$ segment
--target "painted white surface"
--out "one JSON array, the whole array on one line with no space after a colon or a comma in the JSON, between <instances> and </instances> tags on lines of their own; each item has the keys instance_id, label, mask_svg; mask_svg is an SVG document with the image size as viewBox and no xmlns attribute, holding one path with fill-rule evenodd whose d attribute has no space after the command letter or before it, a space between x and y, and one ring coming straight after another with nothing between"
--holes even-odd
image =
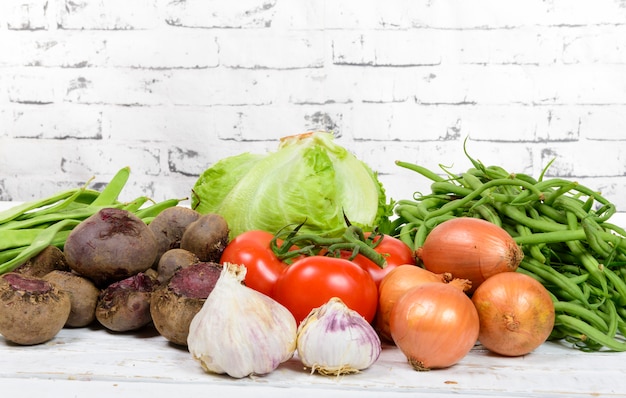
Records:
<instances>
[{"instance_id":1,"label":"painted white surface","mask_svg":"<svg viewBox=\"0 0 626 398\"><path fill-rule=\"evenodd\" d=\"M221 158L245 151L260 152L276 149L278 138L315 129L334 129L340 142L377 170L391 197L401 200L427 188L429 182L393 165L395 160L417 162L436 171L441 163L461 173L469 166L462 152L462 139L470 137L469 153L486 163L500 165L510 171L537 175L554 158L549 174L571 178L600 191L626 212L626 8L621 0L440 0L365 0L197 0L175 1L147 0L124 1L13 0L0 2L0 200L25 200L47 196L63 188L80 185L93 176L102 185L121 167L130 165L134 173L124 193L128 199L144 194L160 199L187 196L199 173Z\"/></svg>"},{"instance_id":2,"label":"painted white surface","mask_svg":"<svg viewBox=\"0 0 626 398\"><path fill-rule=\"evenodd\" d=\"M626 396L626 353L584 353L556 343L545 343L531 354L516 358L501 357L489 353L478 345L459 363L449 368L424 372L413 371L397 347L386 346L378 362L359 374L336 377L324 377L305 370L296 356L268 375L239 379L205 373L186 350L170 345L163 337L153 334L116 334L97 328L64 329L51 341L42 345L30 347L11 346L0 339L0 380L4 394L10 393L31 396L42 393L47 397L87 397L134 396L167 397L196 393L206 396L223 396L228 393L240 397L366 397L425 396L434 397L461 396L471 397L488 396L531 397L593 397Z\"/></svg>"}]
</instances>

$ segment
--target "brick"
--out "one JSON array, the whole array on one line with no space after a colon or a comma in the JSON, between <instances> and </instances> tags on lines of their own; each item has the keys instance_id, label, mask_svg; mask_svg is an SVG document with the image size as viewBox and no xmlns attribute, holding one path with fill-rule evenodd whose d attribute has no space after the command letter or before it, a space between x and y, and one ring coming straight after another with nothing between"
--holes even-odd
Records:
<instances>
[{"instance_id":1,"label":"brick","mask_svg":"<svg viewBox=\"0 0 626 398\"><path fill-rule=\"evenodd\" d=\"M24 68L9 68L3 71L2 80L7 99L11 102L21 103L44 104L53 103L62 97L63 90L62 77L66 73L62 70L57 70L48 68L34 67L26 67Z\"/></svg>"},{"instance_id":2,"label":"brick","mask_svg":"<svg viewBox=\"0 0 626 398\"><path fill-rule=\"evenodd\" d=\"M286 1L276 2L271 21L271 28L278 29L285 29L296 30L300 29L315 30L320 30L325 29L326 25L327 16L325 12L328 1L324 0L299 0L297 1Z\"/></svg>"},{"instance_id":3,"label":"brick","mask_svg":"<svg viewBox=\"0 0 626 398\"><path fill-rule=\"evenodd\" d=\"M183 142L168 148L168 165L170 174L196 178L208 168L220 160L246 152L260 154L265 154L275 151L278 147L278 140L266 141L256 141L234 140L222 141L217 140L210 142Z\"/></svg>"},{"instance_id":4,"label":"brick","mask_svg":"<svg viewBox=\"0 0 626 398\"><path fill-rule=\"evenodd\" d=\"M581 130L584 137L590 140L616 140L614 141L626 140L626 106L620 104L612 105L608 105L589 106L585 107L585 112L581 117Z\"/></svg>"},{"instance_id":5,"label":"brick","mask_svg":"<svg viewBox=\"0 0 626 398\"><path fill-rule=\"evenodd\" d=\"M213 130L214 120L218 118L218 114L211 108L207 109L195 107L147 106L129 106L127 107L106 107L102 110L103 126L103 136L114 141L120 141L131 140L138 143L152 144L165 143L184 140L197 141L203 139L210 142L217 138L210 134Z\"/></svg>"},{"instance_id":6,"label":"brick","mask_svg":"<svg viewBox=\"0 0 626 398\"><path fill-rule=\"evenodd\" d=\"M565 64L592 63L615 64L622 64L626 63L626 43L623 38L626 37L626 26L620 25L603 26L583 26L579 28L574 28L568 29L564 35L563 42L563 50L562 59Z\"/></svg>"},{"instance_id":7,"label":"brick","mask_svg":"<svg viewBox=\"0 0 626 398\"><path fill-rule=\"evenodd\" d=\"M554 162L548 170L546 174L552 176L560 176L569 178L578 177L598 177L621 176L626 175L626 141L586 141L577 146L572 143L555 143L541 149L541 159L543 164L547 164L550 160L554 159Z\"/></svg>"},{"instance_id":8,"label":"brick","mask_svg":"<svg viewBox=\"0 0 626 398\"><path fill-rule=\"evenodd\" d=\"M7 21L0 20L9 30L24 30L31 31L50 28L51 24L47 15L48 0L18 0L14 1L3 1L0 10Z\"/></svg>"},{"instance_id":9,"label":"brick","mask_svg":"<svg viewBox=\"0 0 626 398\"><path fill-rule=\"evenodd\" d=\"M485 0L468 2L460 0L441 2L434 2L426 0L391 0L383 3L372 0L347 0L339 2L327 2L325 7L326 27L333 29L398 29L420 27L429 27L443 29L508 29L518 27L590 25L606 23L611 24L622 24L626 15L626 10L617 2L610 0L600 0L592 4L583 0L559 0L547 2L541 0L521 1L511 1Z\"/></svg>"},{"instance_id":10,"label":"brick","mask_svg":"<svg viewBox=\"0 0 626 398\"><path fill-rule=\"evenodd\" d=\"M66 77L64 82L66 86L64 100L71 102L86 104L90 103L128 105L206 105L227 104L234 105L271 103L278 95L286 95L285 92L277 90L276 81L271 78L273 71L255 70L207 69L127 69L121 68L91 69L87 69L67 71L73 75Z\"/></svg>"},{"instance_id":11,"label":"brick","mask_svg":"<svg viewBox=\"0 0 626 398\"><path fill-rule=\"evenodd\" d=\"M0 131L12 138L67 139L89 139L96 140L102 138L101 118L101 110L93 107L85 107L65 106L61 104L49 104L45 105L18 105L5 109L0 121L4 120L0 125Z\"/></svg>"},{"instance_id":12,"label":"brick","mask_svg":"<svg viewBox=\"0 0 626 398\"><path fill-rule=\"evenodd\" d=\"M218 46L215 33L209 30L197 29L159 29L127 32L125 31L107 35L103 52L104 59L104 65L116 67L158 68L212 68L218 66Z\"/></svg>"},{"instance_id":13,"label":"brick","mask_svg":"<svg viewBox=\"0 0 626 398\"><path fill-rule=\"evenodd\" d=\"M326 14L328 18L327 27L336 28L381 29L398 29L414 27L455 28L506 28L525 25L535 25L540 24L548 17L549 5L539 0L528 1L524 2L488 0L467 2L461 0L442 2L435 2L424 0L393 0L382 3L372 0L365 1L350 0L339 2L329 2L326 6Z\"/></svg>"},{"instance_id":14,"label":"brick","mask_svg":"<svg viewBox=\"0 0 626 398\"><path fill-rule=\"evenodd\" d=\"M578 64L569 65L527 69L529 84L534 83L535 99L544 103L587 104L597 105L602 104L621 103L624 99L624 91L622 85L615 83L621 81L626 71L626 64Z\"/></svg>"},{"instance_id":15,"label":"brick","mask_svg":"<svg viewBox=\"0 0 626 398\"><path fill-rule=\"evenodd\" d=\"M277 4L277 0L242 0L234 2L227 0L188 0L184 1L169 1L164 8L164 17L167 23L174 26L216 28L263 28L271 26L272 20Z\"/></svg>"},{"instance_id":16,"label":"brick","mask_svg":"<svg viewBox=\"0 0 626 398\"><path fill-rule=\"evenodd\" d=\"M553 63L562 46L561 36L552 34L548 29L527 28L498 30L494 29L458 30L420 29L353 31L334 31L332 42L333 48L333 63L340 64L403 66L435 65L444 64L536 64Z\"/></svg>"},{"instance_id":17,"label":"brick","mask_svg":"<svg viewBox=\"0 0 626 398\"><path fill-rule=\"evenodd\" d=\"M6 40L0 41L0 51L3 55L0 65L17 66L73 67L77 68L99 66L114 67L161 68L197 68L214 67L218 65L218 49L214 34L208 30L167 29L165 30L128 30L111 32L105 31L70 31L64 30L31 32L27 34L11 31L6 33Z\"/></svg>"},{"instance_id":18,"label":"brick","mask_svg":"<svg viewBox=\"0 0 626 398\"><path fill-rule=\"evenodd\" d=\"M131 1L119 0L98 0L94 1L84 0L64 0L57 8L58 16L57 24L60 29L87 30L113 30L146 29L154 28L162 24L162 19L157 4L154 0L135 0Z\"/></svg>"},{"instance_id":19,"label":"brick","mask_svg":"<svg viewBox=\"0 0 626 398\"><path fill-rule=\"evenodd\" d=\"M220 63L226 67L243 68L264 68L281 69L304 68L320 68L324 66L326 49L325 35L323 31L293 31L288 34L281 30L270 29L260 30L241 29L230 31L226 34L221 35L219 39L220 47Z\"/></svg>"},{"instance_id":20,"label":"brick","mask_svg":"<svg viewBox=\"0 0 626 398\"><path fill-rule=\"evenodd\" d=\"M610 25L622 25L626 17L626 9L621 2L609 0L601 0L590 3L584 0L554 0L549 7L550 12L547 16L547 24L554 26L569 26L605 24Z\"/></svg>"},{"instance_id":21,"label":"brick","mask_svg":"<svg viewBox=\"0 0 626 398\"><path fill-rule=\"evenodd\" d=\"M302 105L229 107L225 106L214 109L220 116L214 120L214 128L219 140L227 140L245 141L247 145L251 145L256 141L277 140L285 136L303 133L308 131L321 130L332 131L341 134L344 127L343 118L346 107L330 104L325 106Z\"/></svg>"},{"instance_id":22,"label":"brick","mask_svg":"<svg viewBox=\"0 0 626 398\"><path fill-rule=\"evenodd\" d=\"M113 174L122 167L129 166L133 169L153 178L161 172L160 159L160 152L156 149L152 149L141 145L134 146L116 143L99 141L86 142L82 141L50 140L42 141L43 145L33 146L33 140L23 139L17 139L9 142L5 145L0 146L0 168L7 174L16 173L23 176L49 177L53 180L59 180L54 175L59 172L75 174L92 174L96 175ZM37 159L37 168L23 162L26 153L29 159Z\"/></svg>"}]
</instances>

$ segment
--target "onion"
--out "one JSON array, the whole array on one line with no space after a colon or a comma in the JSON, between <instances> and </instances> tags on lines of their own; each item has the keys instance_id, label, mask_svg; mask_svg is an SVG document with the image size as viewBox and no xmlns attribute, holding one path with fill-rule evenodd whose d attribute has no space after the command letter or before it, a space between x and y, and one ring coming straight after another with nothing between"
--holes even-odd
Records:
<instances>
[{"instance_id":1,"label":"onion","mask_svg":"<svg viewBox=\"0 0 626 398\"><path fill-rule=\"evenodd\" d=\"M445 221L438 225L427 235L423 245L416 250L416 255L421 261L426 269L436 273L450 272L454 278L468 279L472 282L471 294L485 280L491 276L506 271L515 271L522 260L524 255L522 250L508 233L501 227L482 219L467 217L459 217Z\"/></svg>"},{"instance_id":2,"label":"onion","mask_svg":"<svg viewBox=\"0 0 626 398\"><path fill-rule=\"evenodd\" d=\"M477 312L471 300L463 290L452 284L446 283L426 283L409 290L398 300L392 310L390 318L390 331L394 342L407 358L412 367L419 371L449 367L457 363L467 355L476 342L479 334L479 320Z\"/></svg>"},{"instance_id":3,"label":"onion","mask_svg":"<svg viewBox=\"0 0 626 398\"><path fill-rule=\"evenodd\" d=\"M412 288L425 283L434 282L446 283L451 279L451 274L436 274L418 266L406 264L396 267L384 276L379 285L379 296L378 305L375 322L376 329L381 338L392 341L389 326L389 318L393 307L399 298L406 292Z\"/></svg>"},{"instance_id":4,"label":"onion","mask_svg":"<svg viewBox=\"0 0 626 398\"><path fill-rule=\"evenodd\" d=\"M555 318L555 310L553 302L546 288L538 281L527 275L516 272L508 272L496 275L486 280L473 294L472 300L478 312L480 324L479 340L482 345L492 352L507 356L518 356L528 354L547 340L554 326Z\"/></svg>"}]
</instances>

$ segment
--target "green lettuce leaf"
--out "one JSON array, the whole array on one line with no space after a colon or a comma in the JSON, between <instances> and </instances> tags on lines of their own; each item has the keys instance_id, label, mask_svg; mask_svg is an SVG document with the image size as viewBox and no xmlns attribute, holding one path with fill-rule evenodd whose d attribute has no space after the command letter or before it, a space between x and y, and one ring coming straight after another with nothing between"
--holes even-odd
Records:
<instances>
[{"instance_id":1,"label":"green lettuce leaf","mask_svg":"<svg viewBox=\"0 0 626 398\"><path fill-rule=\"evenodd\" d=\"M346 226L344 214L351 224L361 226L366 232L376 227L386 228L393 210L392 202L387 203L385 191L377 176L366 163L356 158L351 152L334 142L334 136L327 132L314 132L282 138L276 151L261 155L247 153L222 159L203 172L193 187L192 207L201 213L216 213L222 215L228 222L232 238L248 230L259 229L274 233L285 227L303 224L301 231L333 236L342 232Z\"/></svg>"}]
</instances>

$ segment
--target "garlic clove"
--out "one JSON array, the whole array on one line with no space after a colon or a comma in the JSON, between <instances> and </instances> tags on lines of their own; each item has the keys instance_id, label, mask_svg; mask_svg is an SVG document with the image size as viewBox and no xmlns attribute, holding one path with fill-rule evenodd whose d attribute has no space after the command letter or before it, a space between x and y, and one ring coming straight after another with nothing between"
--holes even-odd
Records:
<instances>
[{"instance_id":1,"label":"garlic clove","mask_svg":"<svg viewBox=\"0 0 626 398\"><path fill-rule=\"evenodd\" d=\"M246 273L246 266L225 263L219 278L200 311L191 320L187 342L189 351L207 373L225 374L237 378L270 373L282 363L292 358L296 347L297 324L292 314L283 306L271 298L242 284Z\"/></svg>"},{"instance_id":2,"label":"garlic clove","mask_svg":"<svg viewBox=\"0 0 626 398\"><path fill-rule=\"evenodd\" d=\"M313 309L298 327L296 345L299 358L303 364L314 372L326 375L340 375L356 373L371 366L378 358L382 352L381 340L371 325L357 312L347 307L340 298L334 297L320 307Z\"/></svg>"}]
</instances>

